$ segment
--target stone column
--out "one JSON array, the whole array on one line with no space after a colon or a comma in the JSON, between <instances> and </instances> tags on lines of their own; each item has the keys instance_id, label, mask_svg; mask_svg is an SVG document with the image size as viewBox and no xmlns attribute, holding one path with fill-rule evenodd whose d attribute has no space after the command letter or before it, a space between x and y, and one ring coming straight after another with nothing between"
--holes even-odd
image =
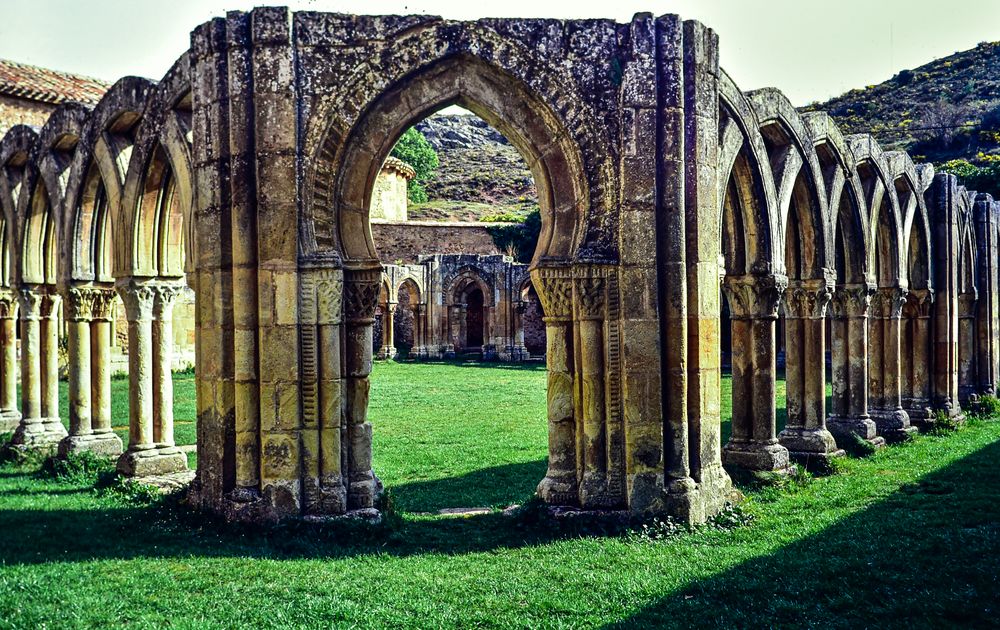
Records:
<instances>
[{"instance_id":1,"label":"stone column","mask_svg":"<svg viewBox=\"0 0 1000 630\"><path fill-rule=\"evenodd\" d=\"M152 341L153 425L153 440L161 449L161 455L164 447L174 447L173 389L172 382L173 337L172 314L174 302L183 289L179 286L166 284L156 284L151 325Z\"/></svg>"},{"instance_id":2,"label":"stone column","mask_svg":"<svg viewBox=\"0 0 1000 630\"><path fill-rule=\"evenodd\" d=\"M574 505L579 503L577 468L576 423L574 413L574 360L572 352L573 335L572 324L572 281L569 268L554 269L540 268L531 272L537 281L538 293L544 305L547 336L547 412L548 434L548 468L545 478L538 484L537 495L547 503L557 505Z\"/></svg>"},{"instance_id":3,"label":"stone column","mask_svg":"<svg viewBox=\"0 0 1000 630\"><path fill-rule=\"evenodd\" d=\"M579 369L582 421L582 442L578 450L582 457L581 478L579 495L581 507L594 508L610 506L608 491L606 412L605 401L604 318L605 310L604 279L597 277L576 279L576 292L577 322L580 354Z\"/></svg>"},{"instance_id":4,"label":"stone column","mask_svg":"<svg viewBox=\"0 0 1000 630\"><path fill-rule=\"evenodd\" d=\"M41 353L41 415L49 421L59 422L59 369L58 365L59 349L59 314L61 303L61 295L47 293L42 295L40 318Z\"/></svg>"},{"instance_id":5,"label":"stone column","mask_svg":"<svg viewBox=\"0 0 1000 630\"><path fill-rule=\"evenodd\" d=\"M900 348L905 360L901 361L904 398L904 408L913 424L927 424L932 422L934 413L931 408L931 351L930 322L933 294L929 289L909 290L903 309L908 331L906 348Z\"/></svg>"},{"instance_id":6,"label":"stone column","mask_svg":"<svg viewBox=\"0 0 1000 630\"><path fill-rule=\"evenodd\" d=\"M785 293L784 305L786 328L787 423L779 438L780 443L787 448L793 458L806 465L835 456L842 456L846 453L837 446L833 436L826 427L825 333L824 329L826 309L832 294L826 279L795 281Z\"/></svg>"},{"instance_id":7,"label":"stone column","mask_svg":"<svg viewBox=\"0 0 1000 630\"><path fill-rule=\"evenodd\" d=\"M831 303L832 410L826 426L841 447L851 442L853 434L876 445L884 445L884 438L877 435L877 428L869 413L869 357L868 318L871 301L875 288L866 284L847 284L838 286L833 295Z\"/></svg>"},{"instance_id":8,"label":"stone column","mask_svg":"<svg viewBox=\"0 0 1000 630\"><path fill-rule=\"evenodd\" d=\"M960 294L958 298L958 313L959 321L958 336L959 340L958 361L959 400L962 405L967 405L974 401L978 398L977 387L976 337L975 322L977 296L974 288L972 292Z\"/></svg>"},{"instance_id":9,"label":"stone column","mask_svg":"<svg viewBox=\"0 0 1000 630\"><path fill-rule=\"evenodd\" d=\"M102 455L117 456L123 451L122 439L115 434L112 427L111 406L111 372L110 359L112 339L112 325L116 293L112 288L95 290L92 310L91 333L91 417L92 427L91 444L87 447L91 451Z\"/></svg>"},{"instance_id":10,"label":"stone column","mask_svg":"<svg viewBox=\"0 0 1000 630\"><path fill-rule=\"evenodd\" d=\"M525 345L524 316L526 309L526 303L519 299L514 305L513 311L514 325L514 330L513 349L512 356L515 361L523 361L530 358Z\"/></svg>"},{"instance_id":11,"label":"stone column","mask_svg":"<svg viewBox=\"0 0 1000 630\"><path fill-rule=\"evenodd\" d=\"M162 451L156 441L154 406L157 396L154 390L155 384L154 359L163 357L153 349L153 312L158 290L154 283L142 283L129 279L119 283L117 288L125 305L129 327L129 443L126 452L118 459L118 471L127 476L140 477L168 474L186 470L186 458L176 447L168 447Z\"/></svg>"},{"instance_id":12,"label":"stone column","mask_svg":"<svg viewBox=\"0 0 1000 630\"><path fill-rule=\"evenodd\" d=\"M425 329L427 316L425 304L418 304L413 307L413 321L414 347L411 352L412 358L426 358L428 354L427 342Z\"/></svg>"},{"instance_id":13,"label":"stone column","mask_svg":"<svg viewBox=\"0 0 1000 630\"><path fill-rule=\"evenodd\" d=\"M346 371L344 375L346 404L344 409L348 458L347 475L348 479L347 502L349 509L372 508L381 490L381 484L372 470L372 427L367 416L370 387L369 377L372 367L372 341L374 320L378 299L381 267L344 270L345 296L344 302Z\"/></svg>"},{"instance_id":14,"label":"stone column","mask_svg":"<svg viewBox=\"0 0 1000 630\"><path fill-rule=\"evenodd\" d=\"M781 275L765 276L726 276L723 286L728 299L732 315L732 346L733 410L731 438L723 450L723 462L727 466L759 471L783 471L789 469L789 454L787 448L778 443L776 435L775 344L775 325L779 303L788 281Z\"/></svg>"},{"instance_id":15,"label":"stone column","mask_svg":"<svg viewBox=\"0 0 1000 630\"><path fill-rule=\"evenodd\" d=\"M897 287L880 287L872 299L872 312L870 354L870 413L876 424L878 433L888 441L899 441L915 430L910 424L909 417L902 407L900 357L901 332L900 328L902 307L905 301L906 291Z\"/></svg>"},{"instance_id":16,"label":"stone column","mask_svg":"<svg viewBox=\"0 0 1000 630\"><path fill-rule=\"evenodd\" d=\"M44 411L51 410L51 401L43 405L42 394L43 383L42 374L43 365L49 367L43 360L42 328L41 323L42 316L51 314L53 301L36 289L23 289L20 294L21 348L22 417L11 442L16 447L52 453L56 451L59 443L67 434L58 417L58 398L56 402L56 414L54 418L43 415Z\"/></svg>"},{"instance_id":17,"label":"stone column","mask_svg":"<svg viewBox=\"0 0 1000 630\"><path fill-rule=\"evenodd\" d=\"M9 289L0 289L0 345L0 393L0 433L12 433L20 423L21 415L17 408L17 337L16 332L17 300L13 291Z\"/></svg>"},{"instance_id":18,"label":"stone column","mask_svg":"<svg viewBox=\"0 0 1000 630\"><path fill-rule=\"evenodd\" d=\"M379 358L388 360L396 356L394 328L394 321L396 310L398 303L389 301L383 312L382 324L383 334L383 344L379 352Z\"/></svg>"}]
</instances>

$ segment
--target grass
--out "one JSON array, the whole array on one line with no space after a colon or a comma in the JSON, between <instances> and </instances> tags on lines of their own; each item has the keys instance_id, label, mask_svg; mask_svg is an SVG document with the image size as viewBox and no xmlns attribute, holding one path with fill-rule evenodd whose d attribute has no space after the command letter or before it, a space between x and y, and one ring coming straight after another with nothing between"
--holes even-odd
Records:
<instances>
[{"instance_id":1,"label":"grass","mask_svg":"<svg viewBox=\"0 0 1000 630\"><path fill-rule=\"evenodd\" d=\"M541 370L383 364L375 368L371 416L376 428L375 463L401 510L385 527L288 525L273 529L227 527L168 502L151 504L125 491L94 490L94 479L43 477L30 465L0 468L0 627L89 626L115 625L231 628L239 626L464 627L733 627L766 626L891 627L992 626L1000 603L997 588L1000 557L1000 422L977 420L952 433L922 436L863 459L846 459L831 477L798 479L781 487L744 488L749 498L736 515L746 526L700 528L663 537L638 534L607 536L579 535L524 516L513 519L494 513L462 519L414 514L453 502L500 505L530 492L544 468L544 430L516 425L519 408L523 425L536 424L535 411L543 409L544 374ZM481 472L510 466L509 477Z\"/></svg>"}]
</instances>

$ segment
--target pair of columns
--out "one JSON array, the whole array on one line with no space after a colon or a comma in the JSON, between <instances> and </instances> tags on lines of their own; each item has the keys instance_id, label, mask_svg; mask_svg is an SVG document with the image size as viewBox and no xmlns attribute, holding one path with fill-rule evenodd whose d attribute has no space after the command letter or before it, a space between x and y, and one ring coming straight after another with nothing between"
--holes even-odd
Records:
<instances>
[{"instance_id":1,"label":"pair of columns","mask_svg":"<svg viewBox=\"0 0 1000 630\"><path fill-rule=\"evenodd\" d=\"M70 431L68 436L59 443L59 455L65 455L74 452L88 451L102 456L115 457L123 452L122 440L113 432L111 416L111 374L110 370L111 328L116 294L113 288L91 287L72 287L64 294L64 299L67 328Z\"/></svg>"},{"instance_id":2,"label":"pair of columns","mask_svg":"<svg viewBox=\"0 0 1000 630\"><path fill-rule=\"evenodd\" d=\"M117 290L124 303L128 321L129 355L129 442L127 450L119 458L117 466L119 472L128 476L143 477L187 471L187 456L174 444L172 367L173 349L172 308L175 300L184 288L179 283L128 279L118 283Z\"/></svg>"},{"instance_id":3,"label":"pair of columns","mask_svg":"<svg viewBox=\"0 0 1000 630\"><path fill-rule=\"evenodd\" d=\"M396 309L399 303L395 302L388 302L383 309L382 316L382 342L376 358L383 360L391 359L396 356L394 322Z\"/></svg>"},{"instance_id":4,"label":"pair of columns","mask_svg":"<svg viewBox=\"0 0 1000 630\"><path fill-rule=\"evenodd\" d=\"M15 447L53 453L67 433L59 418L59 398L58 383L59 377L58 354L60 297L50 286L36 285L21 290L18 296L21 333L21 417L11 442ZM9 367L7 360L10 344L6 343L10 338L5 324L5 367ZM4 389L10 385L6 383Z\"/></svg>"},{"instance_id":5,"label":"pair of columns","mask_svg":"<svg viewBox=\"0 0 1000 630\"><path fill-rule=\"evenodd\" d=\"M513 303L512 314L513 336L507 349L507 360L516 361L521 361L526 360L529 356L525 344L525 336L523 318L527 307L526 302L519 300Z\"/></svg>"},{"instance_id":6,"label":"pair of columns","mask_svg":"<svg viewBox=\"0 0 1000 630\"><path fill-rule=\"evenodd\" d=\"M789 290L788 280L782 275L726 276L723 286L729 302L732 322L732 345L733 405L731 438L722 451L725 465L760 471L780 471L788 469L792 458L807 462L843 454L825 425L825 343L824 320L831 293L826 280L795 281ZM775 331L779 308L783 299L786 322L786 361L787 415L786 426L780 435L776 435L776 404Z\"/></svg>"},{"instance_id":7,"label":"pair of columns","mask_svg":"<svg viewBox=\"0 0 1000 630\"><path fill-rule=\"evenodd\" d=\"M0 433L13 433L20 423L21 414L17 407L17 373L18 369L17 354L17 336L16 331L18 308L18 302L15 292L9 289L0 289Z\"/></svg>"}]
</instances>

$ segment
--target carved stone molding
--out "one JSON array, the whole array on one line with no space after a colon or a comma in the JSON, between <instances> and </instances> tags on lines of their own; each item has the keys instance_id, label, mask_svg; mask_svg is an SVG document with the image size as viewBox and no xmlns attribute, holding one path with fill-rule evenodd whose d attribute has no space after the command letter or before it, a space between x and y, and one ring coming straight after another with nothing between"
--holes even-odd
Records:
<instances>
[{"instance_id":1,"label":"carved stone molding","mask_svg":"<svg viewBox=\"0 0 1000 630\"><path fill-rule=\"evenodd\" d=\"M825 317L827 306L830 302L832 295L832 290L824 278L817 280L807 280L790 283L784 294L783 310L787 318L806 319L821 319Z\"/></svg>"},{"instance_id":2,"label":"carved stone molding","mask_svg":"<svg viewBox=\"0 0 1000 630\"><path fill-rule=\"evenodd\" d=\"M897 319L901 317L903 307L906 300L907 291L898 287L884 287L876 290L871 303L871 316L878 319Z\"/></svg>"},{"instance_id":3,"label":"carved stone molding","mask_svg":"<svg viewBox=\"0 0 1000 630\"><path fill-rule=\"evenodd\" d=\"M787 276L775 274L771 275L760 275L726 276L723 285L729 304L732 319L776 319L782 296L788 285Z\"/></svg>"},{"instance_id":4,"label":"carved stone molding","mask_svg":"<svg viewBox=\"0 0 1000 630\"><path fill-rule=\"evenodd\" d=\"M833 293L830 304L831 316L835 318L864 318L869 315L872 298L875 292L875 287L867 284L855 284L851 285L839 285Z\"/></svg>"}]
</instances>

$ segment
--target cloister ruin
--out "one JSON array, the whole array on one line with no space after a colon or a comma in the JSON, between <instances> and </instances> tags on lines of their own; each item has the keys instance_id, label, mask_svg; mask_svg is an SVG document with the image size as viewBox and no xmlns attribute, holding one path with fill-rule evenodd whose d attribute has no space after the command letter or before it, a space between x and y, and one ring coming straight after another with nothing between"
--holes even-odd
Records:
<instances>
[{"instance_id":1,"label":"cloister ruin","mask_svg":"<svg viewBox=\"0 0 1000 630\"><path fill-rule=\"evenodd\" d=\"M995 393L998 364L998 203L900 152L885 152L871 136L844 136L825 113L799 113L777 89L742 92L718 65L718 37L698 22L640 13L630 21L488 19L462 23L428 16L354 16L260 8L212 20L194 29L189 48L159 82L124 77L94 106L62 104L40 129L16 125L0 141L2 232L0 409L17 447L65 453L84 449L117 456L121 473L141 477L181 472L187 460L173 443L171 307L186 284L195 294L195 352L198 415L197 474L188 494L194 504L233 519L332 516L375 507L381 489L367 412L373 355L376 313L400 302L384 277L431 279L432 271L380 263L369 216L374 183L397 137L412 124L447 105L460 104L499 129L525 157L538 187L543 229L528 273L543 310L547 338L549 458L537 495L552 505L663 514L697 523L718 512L731 497L729 470L783 471L791 464L841 455L846 440L896 441L942 412L956 419L978 395ZM128 312L129 443L122 446L110 427L109 304L117 293ZM732 438L720 443L721 338L730 346L733 381ZM58 418L59 317L64 318L69 358L69 435ZM777 433L775 384L779 318L784 331L788 424ZM425 337L470 339L417 309ZM497 352L518 352L514 314L507 314L511 332ZM825 410L827 336L832 373L832 408ZM508 303L526 288L518 278L505 289Z\"/></svg>"}]
</instances>

